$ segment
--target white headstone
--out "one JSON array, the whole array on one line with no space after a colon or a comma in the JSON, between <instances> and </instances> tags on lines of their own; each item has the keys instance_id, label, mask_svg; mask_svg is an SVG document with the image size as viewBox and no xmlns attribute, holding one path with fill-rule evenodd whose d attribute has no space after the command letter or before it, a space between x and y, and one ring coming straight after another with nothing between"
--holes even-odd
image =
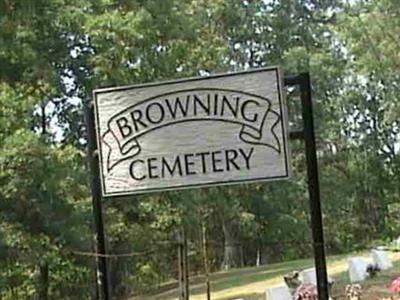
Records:
<instances>
[{"instance_id":1,"label":"white headstone","mask_svg":"<svg viewBox=\"0 0 400 300\"><path fill-rule=\"evenodd\" d=\"M387 251L377 250L372 250L372 257L375 264L382 270L384 270L392 268L393 266L392 262L389 257Z\"/></svg>"},{"instance_id":2,"label":"white headstone","mask_svg":"<svg viewBox=\"0 0 400 300\"><path fill-rule=\"evenodd\" d=\"M266 300L292 300L292 298L289 289L286 285L281 285L279 286L275 286L271 287L266 290Z\"/></svg>"},{"instance_id":3,"label":"white headstone","mask_svg":"<svg viewBox=\"0 0 400 300\"><path fill-rule=\"evenodd\" d=\"M352 257L354 258L350 258L348 262L349 266L349 272L350 282L358 282L363 281L367 278L368 274L367 275L366 269L368 265L368 261L365 258L361 257Z\"/></svg>"},{"instance_id":4,"label":"white headstone","mask_svg":"<svg viewBox=\"0 0 400 300\"><path fill-rule=\"evenodd\" d=\"M394 244L396 248L400 248L400 235L398 238L394 240Z\"/></svg>"},{"instance_id":5,"label":"white headstone","mask_svg":"<svg viewBox=\"0 0 400 300\"><path fill-rule=\"evenodd\" d=\"M317 285L316 269L314 268L308 268L310 269L306 269L300 272L300 280L305 284L310 284ZM330 277L328 275L328 283L332 283L335 281Z\"/></svg>"}]
</instances>

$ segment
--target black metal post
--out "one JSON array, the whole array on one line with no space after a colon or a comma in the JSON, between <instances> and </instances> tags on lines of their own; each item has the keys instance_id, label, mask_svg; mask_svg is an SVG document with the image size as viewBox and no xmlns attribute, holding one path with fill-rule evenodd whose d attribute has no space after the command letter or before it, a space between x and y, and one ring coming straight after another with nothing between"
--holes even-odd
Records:
<instances>
[{"instance_id":1,"label":"black metal post","mask_svg":"<svg viewBox=\"0 0 400 300\"><path fill-rule=\"evenodd\" d=\"M91 101L85 105L85 118L87 131L88 149L88 158L91 175L90 186L91 184L92 201L94 220L96 243L96 252L100 255L96 257L97 269L97 285L99 285L100 300L111 300L111 293L109 283L109 277L107 267L106 249L102 210L102 203L101 186L99 170L99 160L97 148L95 128L93 103Z\"/></svg>"},{"instance_id":2,"label":"black metal post","mask_svg":"<svg viewBox=\"0 0 400 300\"><path fill-rule=\"evenodd\" d=\"M312 228L314 253L318 288L318 293L320 300L328 300L329 297L328 292L327 275L325 254L323 232L322 214L320 200L320 195L318 169L314 128L312 104L310 78L308 73L300 74L301 78L300 91L301 95L302 111L302 115L304 130L304 136L306 152L306 156L308 180L308 186L310 201L310 208Z\"/></svg>"},{"instance_id":3,"label":"black metal post","mask_svg":"<svg viewBox=\"0 0 400 300\"><path fill-rule=\"evenodd\" d=\"M186 274L185 255L185 251L184 236L183 229L179 229L177 233L178 249L178 256L179 278L179 300L187 300L186 285Z\"/></svg>"},{"instance_id":4,"label":"black metal post","mask_svg":"<svg viewBox=\"0 0 400 300\"><path fill-rule=\"evenodd\" d=\"M322 215L320 199L320 191L318 171L318 166L316 148L313 116L312 103L310 77L308 73L304 73L297 76L285 77L285 85L300 85L301 101L302 106L303 132L303 137L305 141L306 159L307 166L308 186L310 201L310 208L313 242L314 254L319 300L329 300L326 262L324 245L323 228ZM296 134L291 137L294 138L298 138L302 135Z\"/></svg>"},{"instance_id":5,"label":"black metal post","mask_svg":"<svg viewBox=\"0 0 400 300\"><path fill-rule=\"evenodd\" d=\"M183 242L184 248L183 246L184 253L183 251L184 261L184 286L185 296L185 300L189 300L189 271L188 252L188 243L186 229L184 225L183 230Z\"/></svg>"},{"instance_id":6,"label":"black metal post","mask_svg":"<svg viewBox=\"0 0 400 300\"><path fill-rule=\"evenodd\" d=\"M205 217L201 216L202 220L201 219L202 234L202 238L203 256L203 260L205 277L206 291L206 298L207 300L211 300L211 291L209 273L208 259L207 244L207 230L205 221Z\"/></svg>"}]
</instances>

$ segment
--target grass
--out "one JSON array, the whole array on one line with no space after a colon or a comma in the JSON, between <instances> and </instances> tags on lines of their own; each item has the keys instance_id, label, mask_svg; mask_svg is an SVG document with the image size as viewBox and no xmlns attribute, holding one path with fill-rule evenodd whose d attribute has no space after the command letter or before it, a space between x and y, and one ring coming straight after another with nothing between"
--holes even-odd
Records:
<instances>
[{"instance_id":1,"label":"grass","mask_svg":"<svg viewBox=\"0 0 400 300\"><path fill-rule=\"evenodd\" d=\"M228 271L215 273L210 275L211 285L211 299L216 300L231 300L235 299L254 300L264 300L266 288L276 285L283 284L282 276L290 271L305 269L313 266L313 259L298 260L258 267L235 269ZM394 263L394 267L388 271L380 272L377 276L362 283L364 298L374 300L383 297L389 297L390 293L387 286L393 278L400 276L400 253L393 253L391 257ZM341 255L327 257L328 274L336 280L333 291L334 300L340 300L345 299L344 294L345 287L349 282L347 268L347 262L350 255ZM206 300L205 287L202 277L198 277L191 281L190 288L190 300ZM178 300L178 290L174 288L167 291L154 295L144 295L131 298L129 300ZM362 256L362 254L353 254L350 256Z\"/></svg>"}]
</instances>

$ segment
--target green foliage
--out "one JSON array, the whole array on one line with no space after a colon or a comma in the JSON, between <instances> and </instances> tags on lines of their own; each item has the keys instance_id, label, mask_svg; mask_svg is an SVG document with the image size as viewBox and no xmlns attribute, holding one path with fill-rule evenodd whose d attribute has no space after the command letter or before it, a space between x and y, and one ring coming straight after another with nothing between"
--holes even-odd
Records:
<instances>
[{"instance_id":1,"label":"green foliage","mask_svg":"<svg viewBox=\"0 0 400 300\"><path fill-rule=\"evenodd\" d=\"M70 246L76 250L88 248L89 228L85 228L85 224L88 217L86 209L76 202L84 200L88 196L86 187L78 181L80 169L77 164L81 159L76 150L68 146L64 148L50 148L33 133L25 130L18 130L5 139L0 150L0 181L2 188L0 192L1 224L0 234L2 243L1 253L10 282L1 288L6 290L5 295L13 289L18 290L18 297L22 299L31 297L36 290L37 281L35 280L38 266L43 263L50 265L51 281L49 285L50 291L65 287L65 282L72 284L81 284L88 279L89 269L85 265L78 266L74 265L74 259L67 256L67 250ZM11 264L21 265L20 269L9 268ZM20 292L26 290L26 295Z\"/></svg>"},{"instance_id":2,"label":"green foliage","mask_svg":"<svg viewBox=\"0 0 400 300\"><path fill-rule=\"evenodd\" d=\"M44 291L56 299L88 299L94 291L94 258L76 254L92 251L91 209L83 151L86 143L83 127L82 104L96 87L137 83L260 67L277 64L282 65L287 73L310 72L313 80L313 91L326 241L328 252L345 252L371 244L374 239L392 239L399 234L398 208L400 171L399 144L399 56L398 41L400 4L395 0L339 1L282 0L278 1L196 0L102 0L44 1L0 0L0 210L0 299L31 299ZM201 228L206 227L210 266L211 270L310 256L311 244L304 151L302 143L292 142L291 146L294 177L290 182L262 183L156 194L106 201L103 208L110 253L127 254L110 259L112 288L115 294L124 295L139 287L145 290L177 276L177 235L184 228L187 235L193 275L203 271ZM302 127L297 90L288 89L290 126L294 128Z\"/></svg>"}]
</instances>

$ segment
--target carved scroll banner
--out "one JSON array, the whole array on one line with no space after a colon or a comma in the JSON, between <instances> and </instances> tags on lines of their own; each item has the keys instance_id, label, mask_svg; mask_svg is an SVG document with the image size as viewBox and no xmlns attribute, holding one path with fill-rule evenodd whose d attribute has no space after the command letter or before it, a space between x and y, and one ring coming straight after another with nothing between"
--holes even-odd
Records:
<instances>
[{"instance_id":1,"label":"carved scroll banner","mask_svg":"<svg viewBox=\"0 0 400 300\"><path fill-rule=\"evenodd\" d=\"M288 178L291 172L288 152L287 133L287 117L281 71L274 67L238 73L233 73L206 77L122 87L98 89L94 91L97 136L103 197L125 195L153 191Z\"/></svg>"}]
</instances>

